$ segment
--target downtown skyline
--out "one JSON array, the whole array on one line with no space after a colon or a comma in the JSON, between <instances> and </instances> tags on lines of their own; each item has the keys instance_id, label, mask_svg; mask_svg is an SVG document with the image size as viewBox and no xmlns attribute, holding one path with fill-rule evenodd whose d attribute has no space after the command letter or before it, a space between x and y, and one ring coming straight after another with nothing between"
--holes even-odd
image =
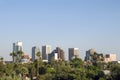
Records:
<instances>
[{"instance_id":1,"label":"downtown skyline","mask_svg":"<svg viewBox=\"0 0 120 80\"><path fill-rule=\"evenodd\" d=\"M85 51L91 48L93 48L97 51L106 54L113 53L117 54L117 58L119 61L120 57L120 45L119 40L120 42L120 35L119 37L120 31L120 14L120 4L119 6L120 1L119 0L113 1L114 0L96 1L95 0L89 1L77 0L73 2L72 0L63 0L57 1L53 0L47 1L43 1L35 0L37 1L27 0L16 1L14 0L9 1L7 0L1 0L0 3L0 38L1 36L0 45L0 56L4 57L6 61L7 60L11 60L11 58L9 55L10 52L12 52L12 44L17 41L22 41L23 43L23 51L28 54L31 55L31 49L34 45L39 47L43 45L47 45L47 44L52 46L52 51L56 47L61 47L65 52L65 54L68 54L68 48L72 48L75 47L79 48L79 54L80 58L84 59L85 53Z\"/></svg>"}]
</instances>

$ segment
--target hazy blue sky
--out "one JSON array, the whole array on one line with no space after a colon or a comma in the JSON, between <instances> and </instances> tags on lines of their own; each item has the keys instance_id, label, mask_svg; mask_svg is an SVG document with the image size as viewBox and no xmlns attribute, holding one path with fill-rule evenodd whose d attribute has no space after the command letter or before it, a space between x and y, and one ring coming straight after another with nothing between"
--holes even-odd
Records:
<instances>
[{"instance_id":1,"label":"hazy blue sky","mask_svg":"<svg viewBox=\"0 0 120 80\"><path fill-rule=\"evenodd\" d=\"M119 60L120 58L120 7L120 0L0 0L0 52L0 56L6 57L5 58L5 60L9 60L12 58L8 55L12 50L12 44L13 42L22 41L23 43L24 52L31 54L31 49L33 46L37 46L41 47L43 45L47 44L51 45L53 50L56 46L60 46L66 53L66 57L67 56L67 52L69 47L77 47L79 48L80 56L82 59L85 55L85 51L91 48L95 49L99 52L101 52L105 54L112 53L116 53L118 57Z\"/></svg>"}]
</instances>

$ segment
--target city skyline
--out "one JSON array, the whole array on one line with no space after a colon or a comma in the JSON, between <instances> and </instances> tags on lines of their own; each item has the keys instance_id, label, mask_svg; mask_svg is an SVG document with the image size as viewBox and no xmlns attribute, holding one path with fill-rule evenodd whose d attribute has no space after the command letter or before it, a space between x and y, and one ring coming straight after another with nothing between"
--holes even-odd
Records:
<instances>
[{"instance_id":1,"label":"city skyline","mask_svg":"<svg viewBox=\"0 0 120 80\"><path fill-rule=\"evenodd\" d=\"M65 52L65 56L67 56L68 52L68 48L72 48L76 47L79 48L79 57L83 59L85 55L86 50L93 48L98 52L100 52L106 54L113 53L117 54L117 58L119 61L120 57L120 45L119 40L120 42L120 35L119 37L120 31L120 14L120 4L119 6L120 1L118 0L115 1L111 0L107 0L101 1L103 0L97 1L93 0L88 1L78 0L74 1L70 0L63 0L57 1L53 0L43 1L35 0L37 1L25 0L16 1L14 0L7 1L9 0L0 0L0 35L1 39L0 44L0 56L4 57L6 61L7 60L12 60L10 56L9 55L10 52L12 52L12 45L14 42L21 41L23 42L23 51L28 54L31 55L31 49L33 46L52 45L52 51L56 47L62 47L62 48Z\"/></svg>"},{"instance_id":2,"label":"city skyline","mask_svg":"<svg viewBox=\"0 0 120 80\"><path fill-rule=\"evenodd\" d=\"M85 56L81 56L79 49L79 48L72 47L71 49L70 47L66 49L68 49L68 52L66 53L64 53L64 50L60 49L62 48L57 46L56 48L52 48L52 46L50 45L43 45L40 47L41 46L37 47L39 46L33 46L31 49L31 54L26 54L26 51L25 53L23 49L23 45L22 47L23 43L24 42L18 41L15 43L15 41L12 45L12 50L10 54L9 53L9 57L11 53L19 53L17 52L22 51L23 53L24 54L30 56L33 62L36 58L37 60L37 55L36 57L37 52L40 52L41 54L42 60L45 61L43 60L47 61L48 60L48 56L50 56L47 54L52 54L52 55L56 53L57 53L58 59L65 60L69 61L70 60L74 58L81 58L81 59L86 61L86 56L90 57L89 56L88 53L91 54L89 53L94 54L94 53L103 54L104 57L106 57L106 55L110 55L111 54L115 55L117 54L113 53L109 53L105 54L106 53L99 52L92 48L91 48L87 51L86 49L86 51L84 55ZM117 60L120 60L118 59L120 58L117 59L117 57L116 55L116 61ZM8 61L9 61L9 59L5 60ZM4 57L3 58L5 57L1 56L0 57ZM44 55L44 59L43 57Z\"/></svg>"}]
</instances>

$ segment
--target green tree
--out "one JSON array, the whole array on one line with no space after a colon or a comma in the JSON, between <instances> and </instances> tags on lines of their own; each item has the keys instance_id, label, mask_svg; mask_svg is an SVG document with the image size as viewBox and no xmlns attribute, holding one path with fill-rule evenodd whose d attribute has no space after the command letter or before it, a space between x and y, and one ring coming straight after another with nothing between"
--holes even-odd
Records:
<instances>
[{"instance_id":1,"label":"green tree","mask_svg":"<svg viewBox=\"0 0 120 80\"><path fill-rule=\"evenodd\" d=\"M0 61L0 77L3 77L5 74L5 66L2 61L1 63Z\"/></svg>"},{"instance_id":2,"label":"green tree","mask_svg":"<svg viewBox=\"0 0 120 80\"><path fill-rule=\"evenodd\" d=\"M15 62L15 57L18 55L14 52L10 53L10 57L11 55L12 57L13 62Z\"/></svg>"},{"instance_id":3,"label":"green tree","mask_svg":"<svg viewBox=\"0 0 120 80\"><path fill-rule=\"evenodd\" d=\"M71 66L75 68L78 68L83 67L84 63L82 60L83 59L77 58L73 59L70 61Z\"/></svg>"},{"instance_id":4,"label":"green tree","mask_svg":"<svg viewBox=\"0 0 120 80\"><path fill-rule=\"evenodd\" d=\"M37 76L39 75L39 65L40 65L42 61L41 60L41 52L40 51L36 53L36 55L38 59L35 61L37 61L36 64L36 70L37 68L36 72Z\"/></svg>"},{"instance_id":5,"label":"green tree","mask_svg":"<svg viewBox=\"0 0 120 80\"><path fill-rule=\"evenodd\" d=\"M25 53L22 51L18 51L17 53L19 56L20 58L22 55L23 54Z\"/></svg>"},{"instance_id":6,"label":"green tree","mask_svg":"<svg viewBox=\"0 0 120 80\"><path fill-rule=\"evenodd\" d=\"M22 80L25 80L25 78L28 73L28 68L24 67L22 67L20 72L22 76Z\"/></svg>"},{"instance_id":7,"label":"green tree","mask_svg":"<svg viewBox=\"0 0 120 80\"><path fill-rule=\"evenodd\" d=\"M18 56L17 55L18 59L18 62L20 62L22 55L23 54L25 53L23 51L19 51L17 52Z\"/></svg>"},{"instance_id":8,"label":"green tree","mask_svg":"<svg viewBox=\"0 0 120 80\"><path fill-rule=\"evenodd\" d=\"M39 61L41 58L41 52L40 51L36 53L36 55Z\"/></svg>"},{"instance_id":9,"label":"green tree","mask_svg":"<svg viewBox=\"0 0 120 80\"><path fill-rule=\"evenodd\" d=\"M0 63L1 61L3 65L4 63L4 58L2 57L0 57Z\"/></svg>"},{"instance_id":10,"label":"green tree","mask_svg":"<svg viewBox=\"0 0 120 80\"><path fill-rule=\"evenodd\" d=\"M32 80L33 80L33 77L36 76L36 71L37 71L35 67L35 62L33 63L28 64L28 67L29 75L31 79Z\"/></svg>"},{"instance_id":11,"label":"green tree","mask_svg":"<svg viewBox=\"0 0 120 80\"><path fill-rule=\"evenodd\" d=\"M2 57L1 56L0 61L3 61L5 59Z\"/></svg>"},{"instance_id":12,"label":"green tree","mask_svg":"<svg viewBox=\"0 0 120 80\"><path fill-rule=\"evenodd\" d=\"M120 64L115 64L117 65L113 65L111 68L111 76L113 80L120 80Z\"/></svg>"}]
</instances>

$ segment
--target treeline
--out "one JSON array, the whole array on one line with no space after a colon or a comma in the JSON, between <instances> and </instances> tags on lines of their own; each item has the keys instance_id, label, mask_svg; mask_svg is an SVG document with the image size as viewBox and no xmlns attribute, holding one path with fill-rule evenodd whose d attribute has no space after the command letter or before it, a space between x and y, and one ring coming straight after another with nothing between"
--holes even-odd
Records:
<instances>
[{"instance_id":1,"label":"treeline","mask_svg":"<svg viewBox=\"0 0 120 80\"><path fill-rule=\"evenodd\" d=\"M31 63L22 64L16 63L3 64L3 63L1 60L0 65L0 80L31 80L120 80L120 64L105 63L101 62L95 62L91 64L92 63L86 63L79 58L75 58L69 62L65 61L54 61L54 60L50 63L42 62L42 60L37 60ZM108 74L104 74L104 70L108 70L111 72Z\"/></svg>"}]
</instances>

